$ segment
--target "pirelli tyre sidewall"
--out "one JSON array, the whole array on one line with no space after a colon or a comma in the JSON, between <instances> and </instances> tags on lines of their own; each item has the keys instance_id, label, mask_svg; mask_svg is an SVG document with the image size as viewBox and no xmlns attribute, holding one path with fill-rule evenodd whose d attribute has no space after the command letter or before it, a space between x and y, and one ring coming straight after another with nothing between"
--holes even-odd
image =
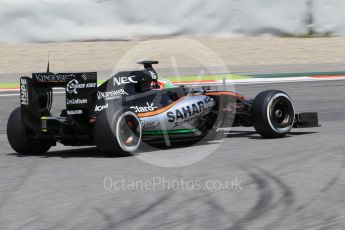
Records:
<instances>
[{"instance_id":1,"label":"pirelli tyre sidewall","mask_svg":"<svg viewBox=\"0 0 345 230\"><path fill-rule=\"evenodd\" d=\"M269 90L259 93L255 98L253 104L253 124L256 131L262 136L266 138L274 138L283 137L291 131L294 122L295 112L293 104L289 96L285 92L277 90Z\"/></svg>"},{"instance_id":2,"label":"pirelli tyre sidewall","mask_svg":"<svg viewBox=\"0 0 345 230\"><path fill-rule=\"evenodd\" d=\"M24 125L22 121L22 117L21 108L17 107L11 114L8 120L7 127L7 137L9 142L11 146L17 153L25 155L26 154L42 154L46 152L51 148L51 144L46 141L40 141L38 140L34 142L29 139L28 136L30 130Z\"/></svg>"},{"instance_id":3,"label":"pirelli tyre sidewall","mask_svg":"<svg viewBox=\"0 0 345 230\"><path fill-rule=\"evenodd\" d=\"M100 112L96 120L93 133L94 139L96 145L100 151L112 156L128 156L133 154L138 148L141 142L142 134L142 129L140 120L137 115L128 108L119 108L117 109L110 107L107 109L105 109ZM127 138L132 138L131 144L126 143Z\"/></svg>"}]
</instances>

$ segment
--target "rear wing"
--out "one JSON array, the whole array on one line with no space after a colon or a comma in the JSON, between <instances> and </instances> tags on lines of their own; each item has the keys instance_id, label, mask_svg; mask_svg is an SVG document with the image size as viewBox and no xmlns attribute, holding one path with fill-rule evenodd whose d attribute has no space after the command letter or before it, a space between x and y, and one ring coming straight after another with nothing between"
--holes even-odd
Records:
<instances>
[{"instance_id":1,"label":"rear wing","mask_svg":"<svg viewBox=\"0 0 345 230\"><path fill-rule=\"evenodd\" d=\"M84 73L33 73L31 78L26 76L20 78L20 100L22 112L24 120L29 120L33 123L39 123L42 116L49 116L53 100L53 88L65 88L66 102L66 111L67 115L89 116L89 114L93 111L95 98L97 93L97 72L86 72Z\"/></svg>"}]
</instances>

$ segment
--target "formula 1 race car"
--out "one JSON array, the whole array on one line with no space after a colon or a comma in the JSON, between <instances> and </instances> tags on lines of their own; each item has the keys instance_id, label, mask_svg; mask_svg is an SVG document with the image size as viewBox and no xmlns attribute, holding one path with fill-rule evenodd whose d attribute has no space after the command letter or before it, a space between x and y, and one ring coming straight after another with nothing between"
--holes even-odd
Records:
<instances>
[{"instance_id":1,"label":"formula 1 race car","mask_svg":"<svg viewBox=\"0 0 345 230\"><path fill-rule=\"evenodd\" d=\"M179 141L199 140L211 134L224 127L242 126L246 127L253 126L258 133L265 138L277 138L285 136L294 127L318 127L318 120L317 113L309 113L295 114L294 106L289 96L281 90L270 90L261 92L252 100L247 100L240 94L229 91L219 91L203 88L197 90L182 86L174 87L168 87L162 82L158 80L158 76L152 65L159 61L144 61L138 63L144 66L144 70L119 72L97 87L97 73L93 72L77 73L33 73L31 77L20 77L20 100L21 106L14 110L9 118L7 126L7 135L10 144L15 151L21 154L37 154L46 152L58 142L67 146L87 146L96 145L100 151L117 155L126 154L136 151L142 142L155 142L159 141L172 143ZM66 106L59 116L52 116L51 111L53 96L52 88L64 87L66 96Z\"/></svg>"}]
</instances>

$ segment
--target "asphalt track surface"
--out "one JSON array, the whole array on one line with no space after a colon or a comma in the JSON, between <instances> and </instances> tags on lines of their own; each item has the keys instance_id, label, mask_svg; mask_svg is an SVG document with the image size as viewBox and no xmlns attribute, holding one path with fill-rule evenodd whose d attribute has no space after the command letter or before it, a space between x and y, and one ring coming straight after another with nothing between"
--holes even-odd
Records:
<instances>
[{"instance_id":1,"label":"asphalt track surface","mask_svg":"<svg viewBox=\"0 0 345 230\"><path fill-rule=\"evenodd\" d=\"M55 147L48 154L24 156L17 155L9 146L6 136L6 122L10 113L18 104L18 96L0 96L0 144L1 148L0 163L0 229L91 229L232 229L236 230L247 229L297 229L345 229L345 81L323 81L237 86L237 91L252 98L261 90L274 88L284 90L292 97L297 111L318 111L322 127L310 129L294 129L293 135L280 139L263 139L250 128L236 128L231 131L213 154L198 162L184 167L159 167L142 161L136 157L110 158L98 153L95 148L66 148L61 146ZM150 189L141 187L124 189L104 187L104 180L107 176L117 181L124 179L126 185L133 181L165 180L166 185ZM161 155L165 154L186 155L204 148L202 144L195 146L153 151L141 154ZM205 182L218 180L222 182L221 187L211 185L205 188ZM225 181L233 181L235 186L224 187ZM64 95L56 95L57 101L62 99ZM201 184L203 189L198 189L197 184ZM175 180L179 182L170 186Z\"/></svg>"}]
</instances>

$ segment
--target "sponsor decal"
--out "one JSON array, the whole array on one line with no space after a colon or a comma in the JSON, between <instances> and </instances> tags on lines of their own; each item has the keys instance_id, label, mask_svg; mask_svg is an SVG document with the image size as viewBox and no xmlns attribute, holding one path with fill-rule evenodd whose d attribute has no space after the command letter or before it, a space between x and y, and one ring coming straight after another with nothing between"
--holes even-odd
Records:
<instances>
[{"instance_id":1,"label":"sponsor decal","mask_svg":"<svg viewBox=\"0 0 345 230\"><path fill-rule=\"evenodd\" d=\"M175 110L176 111L171 111L167 112L168 123L169 122L174 124L175 122L174 127L178 126L184 123L187 123L192 121L200 114L211 109L214 104L214 102L209 98L204 98L206 99L202 101L202 100L192 104Z\"/></svg>"},{"instance_id":2,"label":"sponsor decal","mask_svg":"<svg viewBox=\"0 0 345 230\"><path fill-rule=\"evenodd\" d=\"M120 98L124 95L128 95L128 93L123 89L118 89L120 90L116 90L107 92L102 92L98 91L97 93L97 97L100 101L100 99L111 100Z\"/></svg>"},{"instance_id":3,"label":"sponsor decal","mask_svg":"<svg viewBox=\"0 0 345 230\"><path fill-rule=\"evenodd\" d=\"M72 79L72 80L68 82L66 87L66 91L71 94L78 94L77 91L77 89L92 88L97 87L97 83L83 83L79 84L78 80L74 79Z\"/></svg>"},{"instance_id":4,"label":"sponsor decal","mask_svg":"<svg viewBox=\"0 0 345 230\"><path fill-rule=\"evenodd\" d=\"M143 131L143 134L146 135L157 135L174 134L181 134L196 133L201 132L197 129L180 129L176 130L157 130L147 131Z\"/></svg>"},{"instance_id":5,"label":"sponsor decal","mask_svg":"<svg viewBox=\"0 0 345 230\"><path fill-rule=\"evenodd\" d=\"M28 93L28 89L27 80L25 79L21 79L20 82L20 94L21 104L24 105L28 105L29 103Z\"/></svg>"},{"instance_id":6,"label":"sponsor decal","mask_svg":"<svg viewBox=\"0 0 345 230\"><path fill-rule=\"evenodd\" d=\"M46 73L48 74L40 73L38 74L34 74L35 79L39 82L64 82L67 77L72 78L76 77L75 76L75 74L52 74Z\"/></svg>"},{"instance_id":7,"label":"sponsor decal","mask_svg":"<svg viewBox=\"0 0 345 230\"><path fill-rule=\"evenodd\" d=\"M83 113L83 111L81 110L68 110L67 113L67 115L82 115Z\"/></svg>"},{"instance_id":8,"label":"sponsor decal","mask_svg":"<svg viewBox=\"0 0 345 230\"><path fill-rule=\"evenodd\" d=\"M72 80L67 83L66 89L68 93L73 94L77 94L77 91L78 81L75 79Z\"/></svg>"},{"instance_id":9,"label":"sponsor decal","mask_svg":"<svg viewBox=\"0 0 345 230\"><path fill-rule=\"evenodd\" d=\"M130 109L134 109L136 113L150 112L155 110L158 107L154 106L153 105L153 101L151 104L147 102L146 103L147 106L139 107L141 106L131 106Z\"/></svg>"},{"instance_id":10,"label":"sponsor decal","mask_svg":"<svg viewBox=\"0 0 345 230\"><path fill-rule=\"evenodd\" d=\"M98 106L97 104L95 107L95 112L99 112L107 108L108 108L108 102L107 104Z\"/></svg>"},{"instance_id":11,"label":"sponsor decal","mask_svg":"<svg viewBox=\"0 0 345 230\"><path fill-rule=\"evenodd\" d=\"M132 79L136 77L133 74L132 76L126 77L113 77L113 85L115 86L119 86L124 84L133 83L137 83L139 82Z\"/></svg>"},{"instance_id":12,"label":"sponsor decal","mask_svg":"<svg viewBox=\"0 0 345 230\"><path fill-rule=\"evenodd\" d=\"M174 128L183 124L188 123L189 123L195 120L198 116L194 116L192 117L191 117L187 119L175 122L174 124Z\"/></svg>"},{"instance_id":13,"label":"sponsor decal","mask_svg":"<svg viewBox=\"0 0 345 230\"><path fill-rule=\"evenodd\" d=\"M157 74L153 71L149 71L150 74L153 80L154 78L154 80L158 79Z\"/></svg>"},{"instance_id":14,"label":"sponsor decal","mask_svg":"<svg viewBox=\"0 0 345 230\"><path fill-rule=\"evenodd\" d=\"M154 127L159 125L161 123L158 121L141 121L142 127Z\"/></svg>"},{"instance_id":15,"label":"sponsor decal","mask_svg":"<svg viewBox=\"0 0 345 230\"><path fill-rule=\"evenodd\" d=\"M68 105L83 104L87 104L88 100L87 102L87 99L82 99L76 98L78 99L67 99L66 104Z\"/></svg>"}]
</instances>

